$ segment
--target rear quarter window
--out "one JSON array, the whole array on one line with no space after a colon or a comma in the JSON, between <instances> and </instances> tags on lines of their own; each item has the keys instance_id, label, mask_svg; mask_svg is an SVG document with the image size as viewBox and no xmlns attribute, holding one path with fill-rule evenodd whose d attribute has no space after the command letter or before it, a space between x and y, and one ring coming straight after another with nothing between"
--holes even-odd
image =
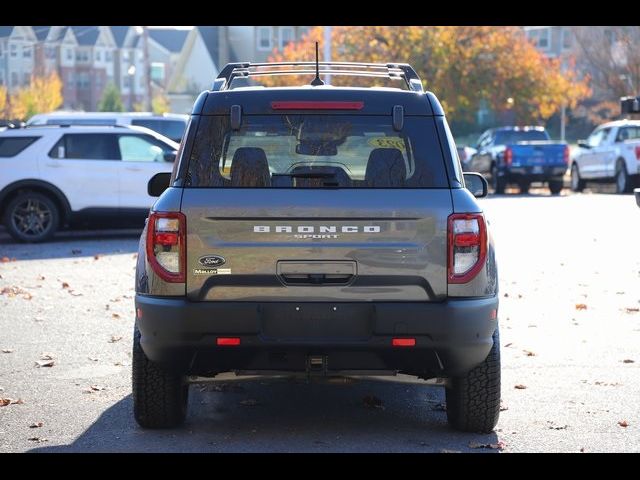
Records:
<instances>
[{"instance_id":1,"label":"rear quarter window","mask_svg":"<svg viewBox=\"0 0 640 480\"><path fill-rule=\"evenodd\" d=\"M39 137L32 137L21 136L17 137L4 137L0 138L0 157L11 157L15 156L24 150L36 141Z\"/></svg>"},{"instance_id":2,"label":"rear quarter window","mask_svg":"<svg viewBox=\"0 0 640 480\"><path fill-rule=\"evenodd\" d=\"M190 157L185 187L266 188L448 188L448 183L442 153L433 117L406 116L402 130L396 132L391 125L391 117L384 116L308 115L246 115L239 130L231 130L227 116L206 116L201 118Z\"/></svg>"}]
</instances>

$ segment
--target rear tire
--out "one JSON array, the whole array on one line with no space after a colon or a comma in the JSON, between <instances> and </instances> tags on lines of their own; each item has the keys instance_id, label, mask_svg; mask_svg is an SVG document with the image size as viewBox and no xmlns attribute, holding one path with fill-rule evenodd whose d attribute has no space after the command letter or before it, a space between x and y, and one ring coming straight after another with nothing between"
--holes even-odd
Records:
<instances>
[{"instance_id":1,"label":"rear tire","mask_svg":"<svg viewBox=\"0 0 640 480\"><path fill-rule=\"evenodd\" d=\"M571 190L574 192L582 192L585 187L585 182L580 176L578 166L574 163L571 168Z\"/></svg>"},{"instance_id":2,"label":"rear tire","mask_svg":"<svg viewBox=\"0 0 640 480\"><path fill-rule=\"evenodd\" d=\"M493 337L493 346L486 359L480 364L463 377L452 378L447 381L446 392L447 418L450 425L457 430L468 432L483 433L490 433L497 423L500 410L501 380L499 331L496 327Z\"/></svg>"},{"instance_id":3,"label":"rear tire","mask_svg":"<svg viewBox=\"0 0 640 480\"><path fill-rule=\"evenodd\" d=\"M141 335L137 325L134 330L132 368L132 389L134 416L140 426L146 428L169 428L178 426L183 423L186 417L189 385L185 383L184 376L166 369L148 359L141 347L140 342Z\"/></svg>"},{"instance_id":4,"label":"rear tire","mask_svg":"<svg viewBox=\"0 0 640 480\"><path fill-rule=\"evenodd\" d=\"M616 193L620 194L627 193L631 191L631 183L630 178L627 171L625 163L620 159L616 163L616 172L615 177Z\"/></svg>"},{"instance_id":5,"label":"rear tire","mask_svg":"<svg viewBox=\"0 0 640 480\"><path fill-rule=\"evenodd\" d=\"M54 201L48 196L38 192L32 191L25 191L17 195L8 203L3 216L3 222L6 227L9 234L17 241L34 243L43 242L50 239L58 229L59 223L59 210Z\"/></svg>"},{"instance_id":6,"label":"rear tire","mask_svg":"<svg viewBox=\"0 0 640 480\"><path fill-rule=\"evenodd\" d=\"M505 190L506 184L505 179L498 176L498 170L497 165L494 164L491 168L491 176L492 182L491 184L495 194L503 194Z\"/></svg>"},{"instance_id":7,"label":"rear tire","mask_svg":"<svg viewBox=\"0 0 640 480\"><path fill-rule=\"evenodd\" d=\"M561 179L557 179L555 180L549 180L548 183L549 191L550 189L551 194L556 195L561 193L563 186L563 180Z\"/></svg>"}]
</instances>

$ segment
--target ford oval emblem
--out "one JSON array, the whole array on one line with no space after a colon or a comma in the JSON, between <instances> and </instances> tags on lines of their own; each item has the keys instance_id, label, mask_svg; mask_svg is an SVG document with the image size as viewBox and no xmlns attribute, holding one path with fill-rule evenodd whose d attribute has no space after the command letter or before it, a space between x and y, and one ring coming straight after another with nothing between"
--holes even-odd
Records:
<instances>
[{"instance_id":1,"label":"ford oval emblem","mask_svg":"<svg viewBox=\"0 0 640 480\"><path fill-rule=\"evenodd\" d=\"M202 266L209 267L218 267L224 265L226 261L224 257L217 255L207 255L199 258L199 262Z\"/></svg>"}]
</instances>

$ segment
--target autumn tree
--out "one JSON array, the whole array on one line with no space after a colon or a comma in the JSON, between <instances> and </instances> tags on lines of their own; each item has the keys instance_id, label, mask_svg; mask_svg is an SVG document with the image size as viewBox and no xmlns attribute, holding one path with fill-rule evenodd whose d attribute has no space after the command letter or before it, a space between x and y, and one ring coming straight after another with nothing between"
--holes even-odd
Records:
<instances>
[{"instance_id":1,"label":"autumn tree","mask_svg":"<svg viewBox=\"0 0 640 480\"><path fill-rule=\"evenodd\" d=\"M9 103L8 112L10 118L19 119L26 119L38 113L47 113L55 110L63 103L62 88L62 82L55 71L47 75L32 75L29 86L20 88L16 92L9 96Z\"/></svg>"},{"instance_id":2,"label":"autumn tree","mask_svg":"<svg viewBox=\"0 0 640 480\"><path fill-rule=\"evenodd\" d=\"M410 63L418 72L426 89L432 91L438 96L449 116L458 120L471 121L482 103L499 114L511 110L516 120L523 123L546 120L563 106L571 108L581 99L590 94L586 79L580 79L571 68L562 70L559 60L545 58L526 38L519 27L471 26L398 27L382 26L339 26L332 28L332 60L383 63L391 62ZM323 28L315 26L298 42L287 45L281 53L274 51L270 61L314 60L314 42L319 41L322 61ZM363 85L380 84L380 79L363 78L359 79L333 76L331 82L335 85ZM270 85L300 84L300 79L288 76L263 77L263 83Z\"/></svg>"},{"instance_id":3,"label":"autumn tree","mask_svg":"<svg viewBox=\"0 0 640 480\"><path fill-rule=\"evenodd\" d=\"M0 118L7 118L8 116L7 105L7 89L4 85L0 85Z\"/></svg>"},{"instance_id":4,"label":"autumn tree","mask_svg":"<svg viewBox=\"0 0 640 480\"><path fill-rule=\"evenodd\" d=\"M155 94L152 99L152 110L154 114L161 114L166 113L170 111L170 107L169 100L165 95L159 94Z\"/></svg>"},{"instance_id":5,"label":"autumn tree","mask_svg":"<svg viewBox=\"0 0 640 480\"><path fill-rule=\"evenodd\" d=\"M583 108L583 113L591 122L598 123L616 116L620 114L620 105L619 98L625 96L636 96L640 94L640 50L638 46L640 42L640 26L591 26L589 27L572 27L573 36L575 40L578 60L590 72L593 97L592 105Z\"/></svg>"},{"instance_id":6,"label":"autumn tree","mask_svg":"<svg viewBox=\"0 0 640 480\"><path fill-rule=\"evenodd\" d=\"M124 108L121 97L120 92L114 83L110 82L105 88L103 92L103 95L98 105L98 111L107 112L123 112Z\"/></svg>"}]
</instances>

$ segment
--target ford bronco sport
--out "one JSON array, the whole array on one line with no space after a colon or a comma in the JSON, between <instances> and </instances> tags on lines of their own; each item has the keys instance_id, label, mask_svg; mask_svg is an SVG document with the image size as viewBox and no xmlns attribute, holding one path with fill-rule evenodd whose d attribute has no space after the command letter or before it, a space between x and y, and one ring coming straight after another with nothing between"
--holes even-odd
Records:
<instances>
[{"instance_id":1,"label":"ford bronco sport","mask_svg":"<svg viewBox=\"0 0 640 480\"><path fill-rule=\"evenodd\" d=\"M234 63L225 67L209 91L202 92L195 103L171 178L160 173L149 182L149 192L160 196L152 208L140 242L136 279L136 314L132 372L134 415L140 426L155 428L176 426L185 420L189 382L231 371L239 375L294 373L306 375L390 374L405 373L426 379L445 378L448 423L463 431L490 432L498 420L500 398L500 363L498 321L498 278L493 243L485 217L475 198L487 194L487 183L479 174L462 173L453 138L436 95L424 91L416 72L407 64L303 63L276 64ZM324 73L404 80L404 88L323 86L318 74L310 86L268 88L233 84L265 75L311 73L314 67Z\"/></svg>"}]
</instances>

